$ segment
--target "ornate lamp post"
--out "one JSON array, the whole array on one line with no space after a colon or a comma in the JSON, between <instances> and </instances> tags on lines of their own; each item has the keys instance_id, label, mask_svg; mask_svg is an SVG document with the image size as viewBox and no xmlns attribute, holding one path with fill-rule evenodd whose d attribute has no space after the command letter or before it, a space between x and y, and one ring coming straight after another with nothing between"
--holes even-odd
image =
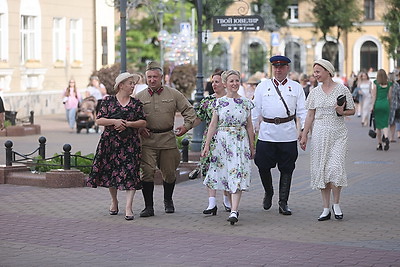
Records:
<instances>
[{"instance_id":1,"label":"ornate lamp post","mask_svg":"<svg viewBox=\"0 0 400 267\"><path fill-rule=\"evenodd\" d=\"M196 0L197 14L197 33L198 31L197 39L198 59L197 68L198 70L197 75L196 90L194 102L194 106L197 107L199 106L200 102L203 98L204 94L203 81L203 66L202 43L202 8L203 10L202 0ZM193 136L191 148L192 152L200 152L201 148L202 139L205 127L205 123L203 121L200 125L193 129Z\"/></svg>"}]
</instances>

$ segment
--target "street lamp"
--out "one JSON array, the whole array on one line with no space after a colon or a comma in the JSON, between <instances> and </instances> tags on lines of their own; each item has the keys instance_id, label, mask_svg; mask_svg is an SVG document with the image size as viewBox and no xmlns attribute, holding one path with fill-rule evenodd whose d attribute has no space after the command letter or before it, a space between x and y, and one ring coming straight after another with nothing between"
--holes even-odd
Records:
<instances>
[{"instance_id":1,"label":"street lamp","mask_svg":"<svg viewBox=\"0 0 400 267\"><path fill-rule=\"evenodd\" d=\"M168 31L162 29L158 34L158 39L160 42L160 62L162 69L164 65L164 57L165 41L168 40L169 36L170 36L168 32Z\"/></svg>"},{"instance_id":2,"label":"street lamp","mask_svg":"<svg viewBox=\"0 0 400 267\"><path fill-rule=\"evenodd\" d=\"M198 72L197 73L196 90L194 102L195 109L200 105L200 101L204 98L203 77L203 66L202 43L202 8L203 10L202 0L196 0L197 14L197 30L198 34L197 37L198 61L197 68ZM205 122L203 122L193 129L193 136L191 148L192 152L200 152L201 148L202 138L204 133L205 127Z\"/></svg>"}]
</instances>

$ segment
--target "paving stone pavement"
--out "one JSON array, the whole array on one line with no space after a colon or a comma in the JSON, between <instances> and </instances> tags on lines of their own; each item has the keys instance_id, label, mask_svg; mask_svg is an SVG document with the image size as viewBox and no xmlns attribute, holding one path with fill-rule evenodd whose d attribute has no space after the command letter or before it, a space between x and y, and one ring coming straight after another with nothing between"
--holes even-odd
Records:
<instances>
[{"instance_id":1,"label":"paving stone pavement","mask_svg":"<svg viewBox=\"0 0 400 267\"><path fill-rule=\"evenodd\" d=\"M354 117L347 121L350 137L350 142L347 169L349 186L342 191L341 206L344 213L343 221L331 220L320 223L316 220L321 211L321 197L319 191L309 189L309 152L300 152L293 180L289 204L294 213L291 217L278 214L276 194L273 207L268 212L262 209L263 192L257 169L254 165L251 190L244 193L241 201L239 222L232 227L226 220L228 213L223 211L221 192L217 194L219 208L217 216L204 216L201 211L207 206L207 195L200 179L178 183L174 195L176 214L165 214L163 210L161 185L155 188L155 217L139 218L139 213L143 206L142 192L137 192L134 201L135 221L125 221L123 210L116 216L108 216L109 196L106 188L80 188L54 189L26 186L0 185L0 266L200 266L400 266L400 213L397 205L400 201L400 141L393 143L387 152L374 150L377 142L367 136L368 129L361 127L360 118ZM16 151L26 153L33 151L38 145L38 139L41 135L47 138L47 156L60 152L64 143L72 144L72 152L80 151L84 154L94 152L99 138L99 134L69 133L63 114L37 117L36 122L42 126L42 134L22 137L1 137L0 142L12 140ZM119 192L120 210L125 206L125 192ZM274 170L274 187L278 187L278 172ZM5 163L3 151L0 155L0 165Z\"/></svg>"}]
</instances>

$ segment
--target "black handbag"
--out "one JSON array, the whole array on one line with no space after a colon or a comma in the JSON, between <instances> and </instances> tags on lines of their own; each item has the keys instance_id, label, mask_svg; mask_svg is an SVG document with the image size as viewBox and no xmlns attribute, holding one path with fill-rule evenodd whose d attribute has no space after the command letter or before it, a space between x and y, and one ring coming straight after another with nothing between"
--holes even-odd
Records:
<instances>
[{"instance_id":1,"label":"black handbag","mask_svg":"<svg viewBox=\"0 0 400 267\"><path fill-rule=\"evenodd\" d=\"M337 104L338 106L342 106L345 102L346 98L346 96L342 94L341 96L340 94L337 98ZM343 116L341 115L336 112L337 114L337 116ZM344 107L344 110L346 110L346 104Z\"/></svg>"},{"instance_id":2,"label":"black handbag","mask_svg":"<svg viewBox=\"0 0 400 267\"><path fill-rule=\"evenodd\" d=\"M373 110L370 115L370 121L369 126L373 128L369 129L368 134L371 138L376 138L375 123L374 115Z\"/></svg>"}]
</instances>

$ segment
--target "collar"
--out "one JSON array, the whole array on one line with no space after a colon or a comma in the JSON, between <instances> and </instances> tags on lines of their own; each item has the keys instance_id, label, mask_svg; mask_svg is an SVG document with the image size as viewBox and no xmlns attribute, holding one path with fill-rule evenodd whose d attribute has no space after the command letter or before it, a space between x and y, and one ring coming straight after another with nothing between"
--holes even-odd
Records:
<instances>
[{"instance_id":1,"label":"collar","mask_svg":"<svg viewBox=\"0 0 400 267\"><path fill-rule=\"evenodd\" d=\"M274 78L273 81L276 86L282 85L283 87L288 81L288 79L286 78L281 82L280 82Z\"/></svg>"},{"instance_id":2,"label":"collar","mask_svg":"<svg viewBox=\"0 0 400 267\"><path fill-rule=\"evenodd\" d=\"M154 93L157 93L159 96L163 90L163 87L160 87L157 91L153 91L153 90L149 88L147 89L149 94L151 95L149 96L153 96Z\"/></svg>"}]
</instances>

